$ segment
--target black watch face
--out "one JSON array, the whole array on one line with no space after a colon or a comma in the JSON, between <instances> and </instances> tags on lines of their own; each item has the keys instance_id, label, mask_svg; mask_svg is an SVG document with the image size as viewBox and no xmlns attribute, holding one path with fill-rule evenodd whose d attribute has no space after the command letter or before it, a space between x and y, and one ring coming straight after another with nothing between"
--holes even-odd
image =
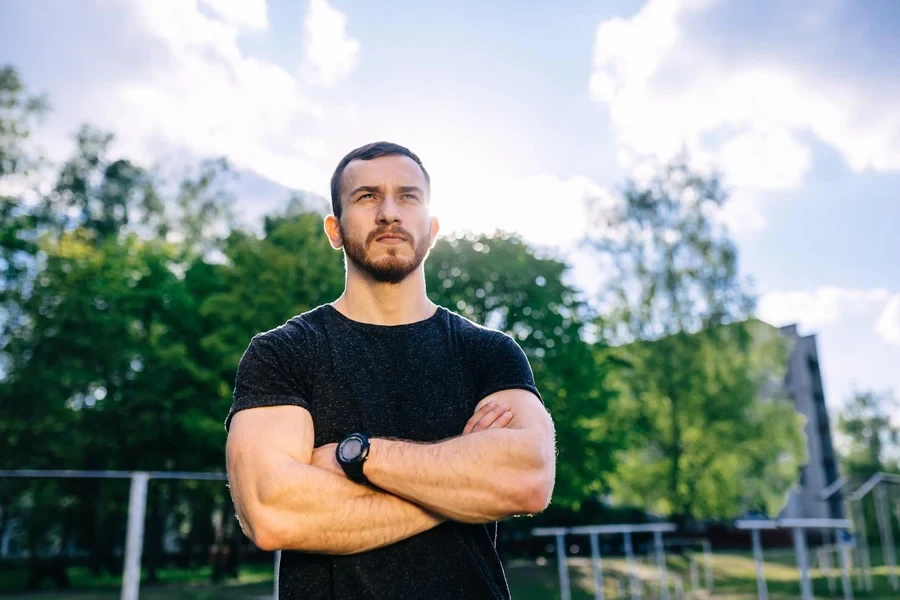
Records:
<instances>
[{"instance_id":1,"label":"black watch face","mask_svg":"<svg viewBox=\"0 0 900 600\"><path fill-rule=\"evenodd\" d=\"M341 458L345 461L353 461L359 457L362 447L362 441L355 437L345 440L341 445L340 450Z\"/></svg>"}]
</instances>

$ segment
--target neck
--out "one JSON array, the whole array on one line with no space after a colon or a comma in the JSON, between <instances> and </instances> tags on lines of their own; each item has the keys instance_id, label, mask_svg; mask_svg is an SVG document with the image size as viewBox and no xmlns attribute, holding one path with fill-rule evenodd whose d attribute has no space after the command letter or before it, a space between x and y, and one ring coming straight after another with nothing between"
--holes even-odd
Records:
<instances>
[{"instance_id":1,"label":"neck","mask_svg":"<svg viewBox=\"0 0 900 600\"><path fill-rule=\"evenodd\" d=\"M348 262L345 289L341 296L332 303L333 307L350 319L361 322L378 325L398 325L412 323L424 320L433 315L437 307L426 295L424 272L422 265L398 284L388 284L377 282L359 271L352 263Z\"/></svg>"}]
</instances>

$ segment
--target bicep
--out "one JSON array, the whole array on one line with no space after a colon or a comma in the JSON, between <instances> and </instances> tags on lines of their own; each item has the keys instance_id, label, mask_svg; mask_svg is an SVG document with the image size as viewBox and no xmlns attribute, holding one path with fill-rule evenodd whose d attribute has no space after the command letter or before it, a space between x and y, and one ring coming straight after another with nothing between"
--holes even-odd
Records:
<instances>
[{"instance_id":1,"label":"bicep","mask_svg":"<svg viewBox=\"0 0 900 600\"><path fill-rule=\"evenodd\" d=\"M226 467L233 498L239 513L245 519L263 497L273 493L278 484L277 474L286 462L310 463L314 444L314 430L312 417L306 409L291 404L242 410L233 416L226 443Z\"/></svg>"},{"instance_id":2,"label":"bicep","mask_svg":"<svg viewBox=\"0 0 900 600\"><path fill-rule=\"evenodd\" d=\"M553 452L554 444L554 429L551 417L543 404L533 392L523 389L506 389L494 393L482 399L478 404L476 409L489 402L496 401L504 402L510 407L513 417L507 428L521 431L528 437L529 441L548 451Z\"/></svg>"}]
</instances>

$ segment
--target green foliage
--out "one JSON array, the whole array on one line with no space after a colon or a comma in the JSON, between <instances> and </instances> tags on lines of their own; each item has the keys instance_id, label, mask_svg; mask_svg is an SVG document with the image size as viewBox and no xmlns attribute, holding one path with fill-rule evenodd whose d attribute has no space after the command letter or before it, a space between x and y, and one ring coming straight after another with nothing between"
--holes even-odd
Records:
<instances>
[{"instance_id":1,"label":"green foliage","mask_svg":"<svg viewBox=\"0 0 900 600\"><path fill-rule=\"evenodd\" d=\"M605 311L596 322L605 339L620 346L603 353L631 365L615 375L622 395L612 420L629 435L613 484L616 499L689 521L693 517L730 517L747 508L777 510L805 458L801 425L790 403L777 396L786 358L777 333L747 319L755 302L739 278L736 247L715 217L727 199L716 177L705 178L693 172L682 159L665 166L647 185L629 183L618 206L602 206L601 236L592 240L593 247L613 269L599 302ZM767 392L771 400L758 401Z\"/></svg>"},{"instance_id":2,"label":"green foliage","mask_svg":"<svg viewBox=\"0 0 900 600\"><path fill-rule=\"evenodd\" d=\"M897 450L900 445L900 428L892 422L891 415L896 414L898 407L898 402L891 391L881 392L866 391L856 393L846 404L838 418L838 430L847 439L847 449L843 457L843 466L847 474L869 476L879 472L900 472Z\"/></svg>"},{"instance_id":3,"label":"green foliage","mask_svg":"<svg viewBox=\"0 0 900 600\"><path fill-rule=\"evenodd\" d=\"M492 236L470 236L439 240L426 263L426 285L432 300L475 321L507 332L517 340L530 359L538 386L556 425L558 456L557 480L553 498L554 505L576 508L585 500L606 490L608 475L613 468L613 456L622 444L621 430L611 426L607 416L614 395L605 385L608 369L593 353L582 332L589 309L573 288L564 282L568 265L558 259L538 256L533 249L517 237L498 233Z\"/></svg>"}]
</instances>

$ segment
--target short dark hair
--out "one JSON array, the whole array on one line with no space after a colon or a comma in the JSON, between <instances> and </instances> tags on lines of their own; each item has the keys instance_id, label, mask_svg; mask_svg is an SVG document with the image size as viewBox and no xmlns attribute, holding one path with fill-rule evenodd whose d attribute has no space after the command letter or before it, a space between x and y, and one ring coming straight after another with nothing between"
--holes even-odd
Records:
<instances>
[{"instance_id":1,"label":"short dark hair","mask_svg":"<svg viewBox=\"0 0 900 600\"><path fill-rule=\"evenodd\" d=\"M418 156L407 148L394 143L379 141L362 146L353 150L343 157L337 166L331 179L331 194L332 212L339 220L342 212L340 193L341 178L346 167L352 160L371 160L386 156L398 155L405 156L413 160L421 169L428 185L430 186L430 177L422 162Z\"/></svg>"}]
</instances>

